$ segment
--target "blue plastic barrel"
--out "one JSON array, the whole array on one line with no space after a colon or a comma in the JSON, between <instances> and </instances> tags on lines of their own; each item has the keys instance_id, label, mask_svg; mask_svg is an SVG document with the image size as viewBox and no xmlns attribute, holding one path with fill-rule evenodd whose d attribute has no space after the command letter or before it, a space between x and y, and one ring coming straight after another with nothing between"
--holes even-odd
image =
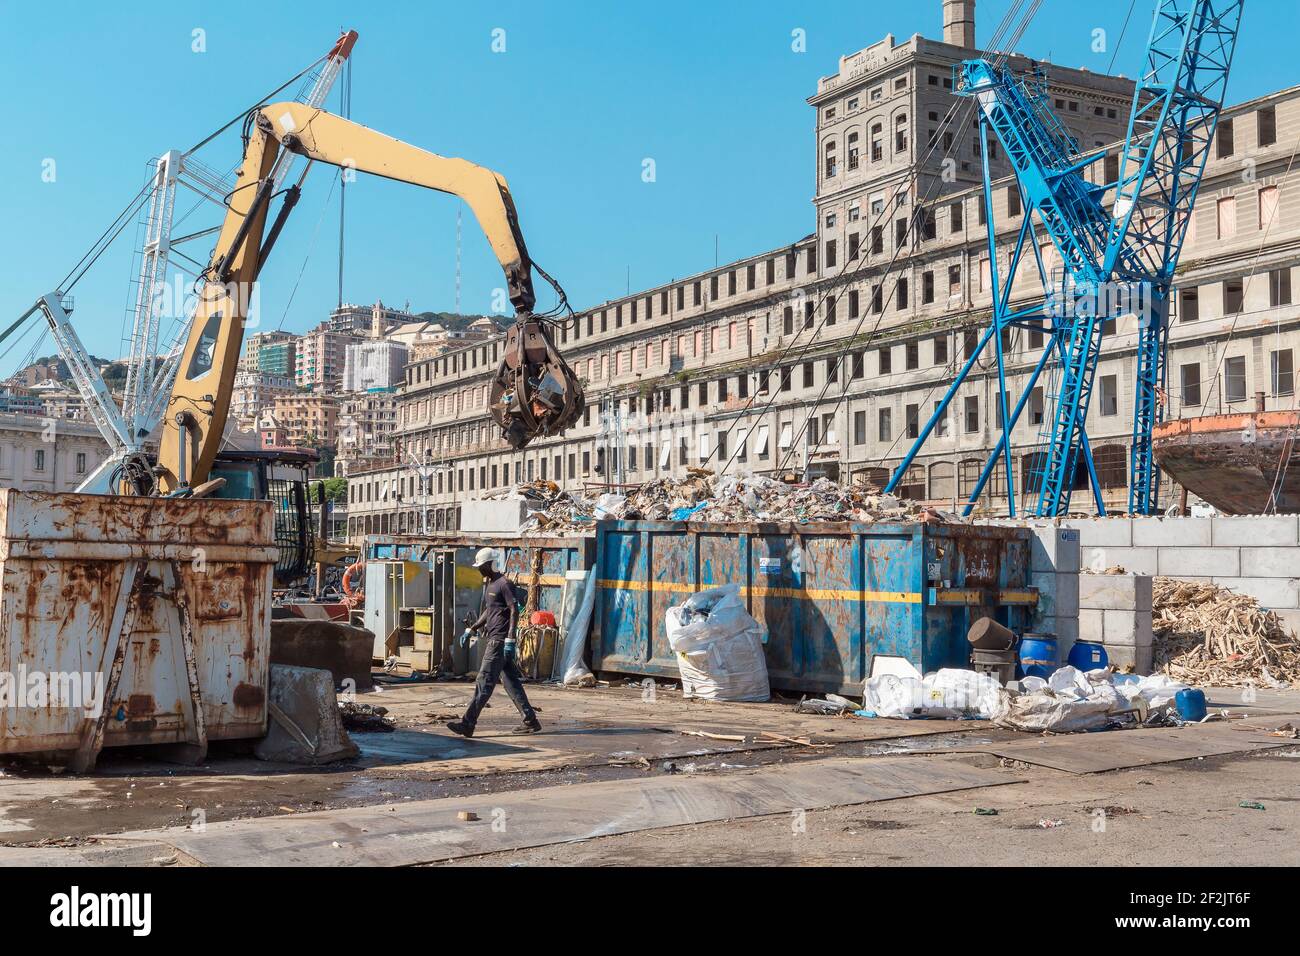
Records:
<instances>
[{"instance_id":1,"label":"blue plastic barrel","mask_svg":"<svg viewBox=\"0 0 1300 956\"><path fill-rule=\"evenodd\" d=\"M1058 658L1057 643L1053 635L1026 633L1021 640L1019 648L1019 659L1023 676L1028 677L1032 676L1046 679L1056 670Z\"/></svg>"},{"instance_id":2,"label":"blue plastic barrel","mask_svg":"<svg viewBox=\"0 0 1300 956\"><path fill-rule=\"evenodd\" d=\"M1179 718L1184 721L1196 722L1203 720L1207 714L1207 705L1204 692L1194 688L1186 688L1177 692L1175 696L1175 705Z\"/></svg>"},{"instance_id":3,"label":"blue plastic barrel","mask_svg":"<svg viewBox=\"0 0 1300 956\"><path fill-rule=\"evenodd\" d=\"M1076 641L1070 650L1067 660L1068 664L1081 671L1087 671L1104 668L1109 664L1108 656L1103 645L1094 642Z\"/></svg>"}]
</instances>

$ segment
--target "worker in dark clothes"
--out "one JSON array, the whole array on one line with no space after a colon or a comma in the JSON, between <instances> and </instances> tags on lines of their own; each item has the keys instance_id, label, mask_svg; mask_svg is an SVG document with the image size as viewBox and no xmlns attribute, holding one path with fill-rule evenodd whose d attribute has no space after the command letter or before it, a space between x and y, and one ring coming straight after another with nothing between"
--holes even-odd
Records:
<instances>
[{"instance_id":1,"label":"worker in dark clothes","mask_svg":"<svg viewBox=\"0 0 1300 956\"><path fill-rule=\"evenodd\" d=\"M482 614L466 633L483 632L486 637L486 645L478 673L474 695L461 720L447 723L448 730L466 737L472 737L479 716L492 694L499 679L503 682L509 697L521 714L523 722L510 732L516 735L532 734L540 731L540 724L523 688L521 674L515 661L515 638L519 605L511 582L495 568L497 552L489 548L482 548L475 555L475 565L485 582Z\"/></svg>"}]
</instances>

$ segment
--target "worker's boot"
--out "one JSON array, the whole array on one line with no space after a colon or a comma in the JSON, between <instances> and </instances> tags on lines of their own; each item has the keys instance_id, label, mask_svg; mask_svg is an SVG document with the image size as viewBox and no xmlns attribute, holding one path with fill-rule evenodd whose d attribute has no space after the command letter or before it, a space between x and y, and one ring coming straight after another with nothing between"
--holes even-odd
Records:
<instances>
[{"instance_id":1,"label":"worker's boot","mask_svg":"<svg viewBox=\"0 0 1300 956\"><path fill-rule=\"evenodd\" d=\"M513 735L528 735L540 732L541 728L540 722L535 717L530 721L526 721L515 727L509 732Z\"/></svg>"},{"instance_id":2,"label":"worker's boot","mask_svg":"<svg viewBox=\"0 0 1300 956\"><path fill-rule=\"evenodd\" d=\"M474 728L466 724L462 721L451 721L446 724L447 729L456 734L469 738L473 736Z\"/></svg>"}]
</instances>

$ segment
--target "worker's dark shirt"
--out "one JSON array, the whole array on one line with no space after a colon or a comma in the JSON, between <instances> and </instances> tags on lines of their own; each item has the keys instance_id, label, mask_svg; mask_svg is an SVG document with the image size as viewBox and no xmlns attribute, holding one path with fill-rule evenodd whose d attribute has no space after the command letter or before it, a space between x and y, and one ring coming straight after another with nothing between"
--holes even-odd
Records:
<instances>
[{"instance_id":1,"label":"worker's dark shirt","mask_svg":"<svg viewBox=\"0 0 1300 956\"><path fill-rule=\"evenodd\" d=\"M510 580L503 575L486 585L484 594L483 631L489 640L503 640L509 636L512 615L517 607L515 592Z\"/></svg>"}]
</instances>

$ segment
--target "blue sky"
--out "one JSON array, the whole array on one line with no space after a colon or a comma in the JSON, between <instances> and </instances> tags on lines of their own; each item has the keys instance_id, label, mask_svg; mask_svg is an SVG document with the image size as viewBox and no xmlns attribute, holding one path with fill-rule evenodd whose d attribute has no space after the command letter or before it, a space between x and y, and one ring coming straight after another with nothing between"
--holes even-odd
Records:
<instances>
[{"instance_id":1,"label":"blue sky","mask_svg":"<svg viewBox=\"0 0 1300 956\"><path fill-rule=\"evenodd\" d=\"M353 119L432 151L471 159L500 171L510 181L532 256L564 285L576 307L665 281L713 266L716 244L721 262L789 243L811 231L814 160L810 96L819 76L835 72L838 58L884 36L940 35L940 1L823 3L548 0L544 2L263 2L94 4L0 0L0 26L8 40L0 68L6 142L0 156L0 326L6 325L63 276L142 184L147 159L169 148L187 148L323 53L344 26L359 30L351 94ZM364 177L349 187L345 299L443 311L453 306L456 199ZM262 326L302 332L325 317L337 300L337 189L327 205L333 171L316 168L262 279ZM1029 55L1101 71L1109 64L1131 0L1093 0L1081 18L1078 3L1048 0L1017 49ZM1235 102L1296 83L1293 0L1249 0L1229 91ZM110 358L122 353L133 227L78 285L75 324L92 352ZM501 273L471 218L465 218L462 311L487 311ZM1137 0L1114 69L1132 75L1140 62L1155 0ZM978 0L977 35L984 43L1007 8L1008 0ZM228 135L203 151L204 161L227 168L238 160L238 139ZM1101 55L1090 50L1095 27L1108 29L1111 48ZM11 372L35 334L0 361L0 375ZM791 30L806 30L807 52L791 51ZM657 181L642 182L643 159L655 159ZM496 28L505 30L505 53L490 49ZM55 182L42 182L43 162L55 159ZM195 29L204 30L206 52L192 51Z\"/></svg>"}]
</instances>

